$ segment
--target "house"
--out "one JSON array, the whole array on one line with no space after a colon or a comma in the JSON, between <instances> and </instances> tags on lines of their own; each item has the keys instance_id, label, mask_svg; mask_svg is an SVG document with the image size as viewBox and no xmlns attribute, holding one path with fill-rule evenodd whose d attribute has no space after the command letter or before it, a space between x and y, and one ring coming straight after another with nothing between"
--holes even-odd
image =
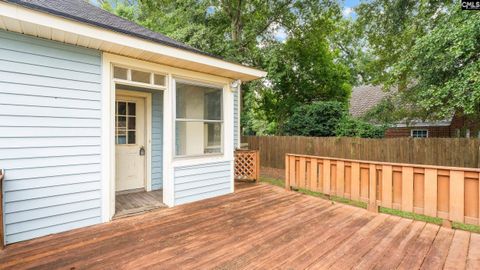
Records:
<instances>
[{"instance_id":1,"label":"house","mask_svg":"<svg viewBox=\"0 0 480 270\"><path fill-rule=\"evenodd\" d=\"M116 197L126 191L159 192L163 204L169 207L230 193L234 190L233 167L234 149L239 146L239 111L240 83L261 78L267 75L264 71L230 62L196 49L109 13L82 0L9 0L0 3L0 169L5 169L3 201L4 241L10 243L109 221L114 217Z\"/></svg>"},{"instance_id":2,"label":"house","mask_svg":"<svg viewBox=\"0 0 480 270\"><path fill-rule=\"evenodd\" d=\"M480 137L480 124L476 121L472 121L462 116L455 114L450 118L437 121L424 121L420 120L400 121L396 123L386 130L385 137L389 138L398 137L414 137L418 138L433 137ZM390 95L390 93L383 91L381 86L375 86L366 85L352 88L352 95L350 101L349 111L352 116L357 118L361 118L369 111Z\"/></svg>"}]
</instances>

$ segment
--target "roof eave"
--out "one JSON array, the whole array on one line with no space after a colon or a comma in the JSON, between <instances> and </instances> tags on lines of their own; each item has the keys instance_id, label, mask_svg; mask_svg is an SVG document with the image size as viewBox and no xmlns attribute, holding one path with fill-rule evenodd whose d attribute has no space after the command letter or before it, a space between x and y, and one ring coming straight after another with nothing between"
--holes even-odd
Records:
<instances>
[{"instance_id":1,"label":"roof eave","mask_svg":"<svg viewBox=\"0 0 480 270\"><path fill-rule=\"evenodd\" d=\"M228 78L249 81L265 77L268 73L258 69L230 62L209 56L169 46L132 36L53 15L13 4L0 1L0 29L29 35L94 49L147 61Z\"/></svg>"}]
</instances>

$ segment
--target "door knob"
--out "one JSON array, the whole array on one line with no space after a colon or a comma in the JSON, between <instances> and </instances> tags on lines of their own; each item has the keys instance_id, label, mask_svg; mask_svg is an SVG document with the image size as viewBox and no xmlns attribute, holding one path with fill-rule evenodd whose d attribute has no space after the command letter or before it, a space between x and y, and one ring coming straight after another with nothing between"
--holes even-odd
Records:
<instances>
[{"instance_id":1,"label":"door knob","mask_svg":"<svg viewBox=\"0 0 480 270\"><path fill-rule=\"evenodd\" d=\"M145 154L145 150L144 146L141 146L139 151L139 155L142 156L146 155Z\"/></svg>"}]
</instances>

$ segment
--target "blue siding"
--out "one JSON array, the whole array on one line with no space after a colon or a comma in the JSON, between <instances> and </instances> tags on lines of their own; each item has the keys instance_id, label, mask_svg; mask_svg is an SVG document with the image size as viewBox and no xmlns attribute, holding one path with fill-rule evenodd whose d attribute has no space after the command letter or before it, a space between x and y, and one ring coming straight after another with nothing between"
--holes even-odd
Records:
<instances>
[{"instance_id":1,"label":"blue siding","mask_svg":"<svg viewBox=\"0 0 480 270\"><path fill-rule=\"evenodd\" d=\"M234 102L234 120L233 118L234 124L234 149L239 148L240 133L239 118L240 117L239 112L240 100L239 95L240 97L239 92L241 90L236 90L234 93L234 98L233 96Z\"/></svg>"},{"instance_id":2,"label":"blue siding","mask_svg":"<svg viewBox=\"0 0 480 270\"><path fill-rule=\"evenodd\" d=\"M11 243L94 224L101 222L101 58L100 52L22 35L0 31L0 168L6 169L6 177L4 185L4 214L6 242Z\"/></svg>"},{"instance_id":3,"label":"blue siding","mask_svg":"<svg viewBox=\"0 0 480 270\"><path fill-rule=\"evenodd\" d=\"M176 167L174 170L174 191L175 205L178 205L191 202L231 193L232 173L232 163L228 161L226 162L220 162L189 166Z\"/></svg>"},{"instance_id":4,"label":"blue siding","mask_svg":"<svg viewBox=\"0 0 480 270\"><path fill-rule=\"evenodd\" d=\"M152 160L152 190L163 189L163 91L157 91L152 93Z\"/></svg>"}]
</instances>

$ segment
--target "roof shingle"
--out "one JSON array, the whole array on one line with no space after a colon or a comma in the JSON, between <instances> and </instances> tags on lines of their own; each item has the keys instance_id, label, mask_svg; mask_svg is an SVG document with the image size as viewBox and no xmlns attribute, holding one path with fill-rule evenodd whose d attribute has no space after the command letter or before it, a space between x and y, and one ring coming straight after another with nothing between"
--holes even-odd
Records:
<instances>
[{"instance_id":1,"label":"roof shingle","mask_svg":"<svg viewBox=\"0 0 480 270\"><path fill-rule=\"evenodd\" d=\"M380 103L380 101L390 95L390 93L383 91L381 86L376 86L367 85L363 86L353 87L351 98L350 101L350 106L349 111L352 116L357 117L362 117L365 113L371 109L376 105Z\"/></svg>"},{"instance_id":2,"label":"roof shingle","mask_svg":"<svg viewBox=\"0 0 480 270\"><path fill-rule=\"evenodd\" d=\"M129 35L163 44L168 46L186 50L197 53L222 59L221 57L207 53L158 33L150 30L131 21L119 17L91 4L84 0L4 0L4 1L32 9L48 13L84 23Z\"/></svg>"}]
</instances>

